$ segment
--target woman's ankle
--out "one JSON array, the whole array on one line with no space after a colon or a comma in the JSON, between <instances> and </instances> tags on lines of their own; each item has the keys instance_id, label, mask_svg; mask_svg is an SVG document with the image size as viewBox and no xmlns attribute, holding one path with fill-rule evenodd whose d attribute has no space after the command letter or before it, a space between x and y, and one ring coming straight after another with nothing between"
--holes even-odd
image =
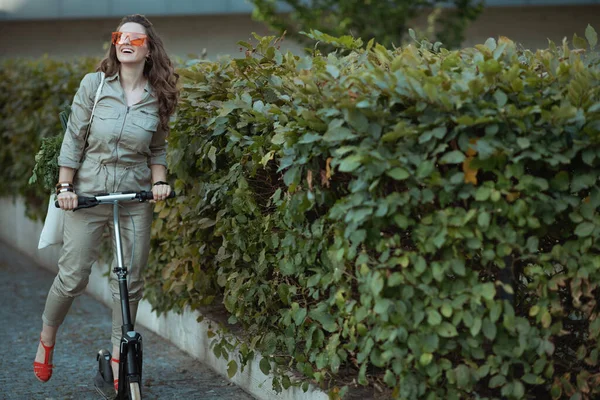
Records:
<instances>
[{"instance_id":1,"label":"woman's ankle","mask_svg":"<svg viewBox=\"0 0 600 400\"><path fill-rule=\"evenodd\" d=\"M41 336L41 342L46 346L54 346L55 342L55 338Z\"/></svg>"},{"instance_id":2,"label":"woman's ankle","mask_svg":"<svg viewBox=\"0 0 600 400\"><path fill-rule=\"evenodd\" d=\"M55 327L44 324L43 325L40 335L41 341L47 346L53 346L56 340L56 335L58 330L58 326Z\"/></svg>"}]
</instances>

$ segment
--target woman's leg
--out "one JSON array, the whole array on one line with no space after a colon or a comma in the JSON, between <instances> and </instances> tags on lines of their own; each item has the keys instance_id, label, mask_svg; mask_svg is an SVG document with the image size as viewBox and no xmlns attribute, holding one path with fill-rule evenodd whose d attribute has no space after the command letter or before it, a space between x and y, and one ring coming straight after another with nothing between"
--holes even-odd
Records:
<instances>
[{"instance_id":1,"label":"woman's leg","mask_svg":"<svg viewBox=\"0 0 600 400\"><path fill-rule=\"evenodd\" d=\"M120 220L123 257L123 261L128 270L128 285L130 313L133 323L136 319L138 304L143 295L143 271L147 263L149 250L153 205L146 203L128 203L123 205L120 212ZM112 330L111 341L113 345L113 358L119 358L119 350L121 334L121 328L123 323L118 282L114 273L110 275L110 285L113 299L112 316ZM118 379L118 364L112 362L114 377ZM114 241L114 226L111 219L109 226ZM117 267L116 251L114 251L113 267ZM134 252L133 265L131 265L132 259L132 248Z\"/></svg>"},{"instance_id":2,"label":"woman's leg","mask_svg":"<svg viewBox=\"0 0 600 400\"><path fill-rule=\"evenodd\" d=\"M42 319L43 323L41 335L42 342L48 346L54 345L57 331L67 314L75 297L81 294L87 285L93 262L97 259L104 226L107 220L107 212L100 207L92 209L85 209L74 212L66 212L64 226L64 243L58 265L59 271L49 291ZM45 350L39 343L35 361L44 363Z\"/></svg>"}]
</instances>

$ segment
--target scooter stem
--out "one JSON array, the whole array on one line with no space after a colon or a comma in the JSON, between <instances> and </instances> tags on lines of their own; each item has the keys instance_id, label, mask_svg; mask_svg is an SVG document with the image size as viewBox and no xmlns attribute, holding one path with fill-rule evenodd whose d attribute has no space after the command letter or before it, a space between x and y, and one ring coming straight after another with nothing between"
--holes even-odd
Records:
<instances>
[{"instance_id":1,"label":"scooter stem","mask_svg":"<svg viewBox=\"0 0 600 400\"><path fill-rule=\"evenodd\" d=\"M117 265L113 272L116 273L118 281L120 296L121 307L123 322L122 332L124 336L129 331L133 331L134 327L131 318L129 303L129 299L127 283L127 275L128 273L127 268L124 264L123 257L122 244L120 231L119 205L117 199L113 203L113 218L115 234L115 241L117 256Z\"/></svg>"}]
</instances>

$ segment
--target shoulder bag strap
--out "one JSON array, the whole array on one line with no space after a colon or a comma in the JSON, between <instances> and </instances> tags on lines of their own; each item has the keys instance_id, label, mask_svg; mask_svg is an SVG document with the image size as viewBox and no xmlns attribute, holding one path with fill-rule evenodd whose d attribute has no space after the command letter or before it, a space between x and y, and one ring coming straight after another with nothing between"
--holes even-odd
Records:
<instances>
[{"instance_id":1,"label":"shoulder bag strap","mask_svg":"<svg viewBox=\"0 0 600 400\"><path fill-rule=\"evenodd\" d=\"M86 132L85 136L85 140L84 151L82 151L80 162L82 161L85 153L85 149L87 148L87 141L90 133L92 120L93 120L94 113L105 79L105 74L104 72L100 72L101 76L101 80L96 92L93 106Z\"/></svg>"}]
</instances>

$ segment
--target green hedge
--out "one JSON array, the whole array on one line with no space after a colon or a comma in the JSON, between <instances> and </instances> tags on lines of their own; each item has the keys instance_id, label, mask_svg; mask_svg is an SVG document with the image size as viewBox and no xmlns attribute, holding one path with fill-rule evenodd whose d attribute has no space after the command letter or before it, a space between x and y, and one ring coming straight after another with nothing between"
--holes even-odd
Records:
<instances>
[{"instance_id":1,"label":"green hedge","mask_svg":"<svg viewBox=\"0 0 600 400\"><path fill-rule=\"evenodd\" d=\"M600 217L595 211L600 204L600 145L600 72L595 33L589 26L585 39L574 36L574 50L565 42L533 53L504 38L459 51L448 51L425 42L392 50L344 38L335 41L347 50L337 55L300 57L279 52L275 38L257 38L258 45L240 42L247 50L245 58L198 63L179 70L184 80L181 103L169 140L169 162L179 196L174 205L157 205L152 261L147 274L147 297L158 311L211 304L217 296L249 335L238 360L230 360L231 374L258 349L266 356L260 368L290 367L331 389L332 397L344 396L343 382L389 388L381 395L404 399L512 398L595 399L600 393L598 363L600 324L598 304ZM229 346L220 340L212 351L227 358ZM274 381L276 389L293 384L286 375ZM316 40L332 40L313 31Z\"/></svg>"},{"instance_id":2,"label":"green hedge","mask_svg":"<svg viewBox=\"0 0 600 400\"><path fill-rule=\"evenodd\" d=\"M54 136L61 131L61 127L58 114L65 106L70 105L81 80L86 73L92 71L98 60L91 58L74 59L68 62L45 58L36 60L18 59L1 61L0 66L0 134L3 144L0 148L0 167L3 173L4 181L0 191L0 195L20 194L27 199L29 212L32 217L38 217L45 214L47 204L48 192L41 186L27 186L35 161L34 157L38 150L42 138Z\"/></svg>"}]
</instances>

